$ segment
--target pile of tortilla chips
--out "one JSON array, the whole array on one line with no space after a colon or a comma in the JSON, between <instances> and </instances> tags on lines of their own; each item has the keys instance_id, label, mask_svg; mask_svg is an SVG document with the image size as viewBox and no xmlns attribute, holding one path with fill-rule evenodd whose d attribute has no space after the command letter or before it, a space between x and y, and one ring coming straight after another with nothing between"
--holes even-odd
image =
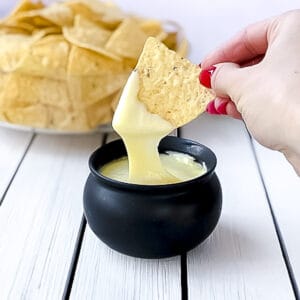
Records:
<instances>
[{"instance_id":1,"label":"pile of tortilla chips","mask_svg":"<svg viewBox=\"0 0 300 300\"><path fill-rule=\"evenodd\" d=\"M0 121L40 128L49 128L61 130L88 131L100 125L111 121L114 108L118 102L121 91L130 73L135 66L147 38L152 35L172 49L178 50L183 56L186 49L186 43L177 46L177 31L167 32L160 21L151 19L146 19L124 13L121 9L114 5L93 0L73 0L57 3L47 6L40 2L23 0L12 13L0 22Z\"/></svg>"}]
</instances>

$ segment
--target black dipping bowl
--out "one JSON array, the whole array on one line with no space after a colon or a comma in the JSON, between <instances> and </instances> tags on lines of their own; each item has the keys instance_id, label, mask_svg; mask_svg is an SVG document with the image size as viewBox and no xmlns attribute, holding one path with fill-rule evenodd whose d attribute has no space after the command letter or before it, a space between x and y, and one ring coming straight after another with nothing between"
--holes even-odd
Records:
<instances>
[{"instance_id":1,"label":"black dipping bowl","mask_svg":"<svg viewBox=\"0 0 300 300\"><path fill-rule=\"evenodd\" d=\"M184 182L165 185L141 185L124 183L105 177L98 172L99 168L111 161L126 155L126 150L123 142L119 140L106 144L94 152L91 156L89 162L91 173L87 180L84 191L84 211L88 223L95 235L110 247L124 254L144 258L160 258L178 255L186 252L195 247L209 236L214 229L220 216L222 203L222 195L220 183L214 171L216 164L216 157L210 149L200 144L190 140L169 136L160 141L159 152L175 151L191 155L199 162L204 162L207 168L207 173L197 178Z\"/></svg>"}]
</instances>

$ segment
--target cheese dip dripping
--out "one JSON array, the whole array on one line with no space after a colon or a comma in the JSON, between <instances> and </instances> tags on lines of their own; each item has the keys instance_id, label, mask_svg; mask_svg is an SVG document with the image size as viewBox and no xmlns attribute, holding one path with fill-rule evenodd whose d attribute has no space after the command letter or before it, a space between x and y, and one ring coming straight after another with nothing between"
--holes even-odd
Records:
<instances>
[{"instance_id":1,"label":"cheese dip dripping","mask_svg":"<svg viewBox=\"0 0 300 300\"><path fill-rule=\"evenodd\" d=\"M128 181L132 183L143 184L163 184L180 182L181 180L175 177L166 171L162 165L159 155L158 149L158 145L161 139L175 129L173 125L159 116L148 112L145 105L138 100L139 83L137 71L133 71L130 76L125 86L117 108L114 115L112 125L116 132L120 135L123 140L127 150L129 165L129 177Z\"/></svg>"}]
</instances>

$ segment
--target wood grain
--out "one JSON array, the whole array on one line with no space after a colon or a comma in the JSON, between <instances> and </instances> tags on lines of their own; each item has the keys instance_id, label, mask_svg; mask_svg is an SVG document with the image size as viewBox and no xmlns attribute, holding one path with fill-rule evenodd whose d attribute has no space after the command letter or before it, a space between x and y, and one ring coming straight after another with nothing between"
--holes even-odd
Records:
<instances>
[{"instance_id":1,"label":"wood grain","mask_svg":"<svg viewBox=\"0 0 300 300\"><path fill-rule=\"evenodd\" d=\"M79 259L77 271L75 277L70 299L82 299L121 300L141 299L145 300L168 299L172 300L181 299L181 282L180 257L160 260L150 260L134 258L120 254L109 248L96 237L88 226L85 234ZM106 142L108 142L119 137L115 134L111 134Z\"/></svg>"},{"instance_id":2,"label":"wood grain","mask_svg":"<svg viewBox=\"0 0 300 300\"><path fill-rule=\"evenodd\" d=\"M254 142L255 149L268 195L285 245L298 288L298 292L299 294L300 280L300 237L299 233L300 223L299 215L300 209L300 179L296 174L294 170L281 153L270 150Z\"/></svg>"},{"instance_id":3,"label":"wood grain","mask_svg":"<svg viewBox=\"0 0 300 300\"><path fill-rule=\"evenodd\" d=\"M190 300L209 299L294 299L293 293L274 227L273 223L250 143L248 135L241 122L221 117L203 116L182 129L182 136L196 140L210 147L216 153L218 160L217 170L223 189L223 207L221 219L213 235L203 244L189 253L187 257L188 291Z\"/></svg>"},{"instance_id":4,"label":"wood grain","mask_svg":"<svg viewBox=\"0 0 300 300\"><path fill-rule=\"evenodd\" d=\"M120 254L109 248L99 240L87 226L77 270L70 299L84 299L89 300L93 299L110 300L123 300L140 299L147 300L164 299L177 300L181 299L180 264L180 259L177 257L168 259L154 260L150 260L134 258Z\"/></svg>"},{"instance_id":5,"label":"wood grain","mask_svg":"<svg viewBox=\"0 0 300 300\"><path fill-rule=\"evenodd\" d=\"M0 204L6 190L11 181L22 158L30 142L32 137L32 133L19 132L17 131L0 128L0 190Z\"/></svg>"},{"instance_id":6,"label":"wood grain","mask_svg":"<svg viewBox=\"0 0 300 300\"><path fill-rule=\"evenodd\" d=\"M61 299L82 215L82 194L84 183L88 174L87 160L90 154L100 143L100 135L82 137L52 136L42 136L38 135L35 139L18 172L7 194L0 211L0 264L1 268L0 277L0 299Z\"/></svg>"}]
</instances>

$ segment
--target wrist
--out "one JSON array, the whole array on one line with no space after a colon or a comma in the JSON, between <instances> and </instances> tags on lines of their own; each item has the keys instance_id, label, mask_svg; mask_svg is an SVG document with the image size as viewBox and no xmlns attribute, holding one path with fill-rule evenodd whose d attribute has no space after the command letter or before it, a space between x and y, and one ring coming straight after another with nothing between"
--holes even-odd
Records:
<instances>
[{"instance_id":1,"label":"wrist","mask_svg":"<svg viewBox=\"0 0 300 300\"><path fill-rule=\"evenodd\" d=\"M286 139L287 141L285 149L282 151L285 156L290 163L291 163L299 177L300 177L300 113L298 119L291 119L290 125L291 123L291 125L286 135Z\"/></svg>"},{"instance_id":2,"label":"wrist","mask_svg":"<svg viewBox=\"0 0 300 300\"><path fill-rule=\"evenodd\" d=\"M286 158L290 163L293 167L299 177L300 177L300 155L298 155L294 153L292 153L288 151L283 151L283 153Z\"/></svg>"}]
</instances>

